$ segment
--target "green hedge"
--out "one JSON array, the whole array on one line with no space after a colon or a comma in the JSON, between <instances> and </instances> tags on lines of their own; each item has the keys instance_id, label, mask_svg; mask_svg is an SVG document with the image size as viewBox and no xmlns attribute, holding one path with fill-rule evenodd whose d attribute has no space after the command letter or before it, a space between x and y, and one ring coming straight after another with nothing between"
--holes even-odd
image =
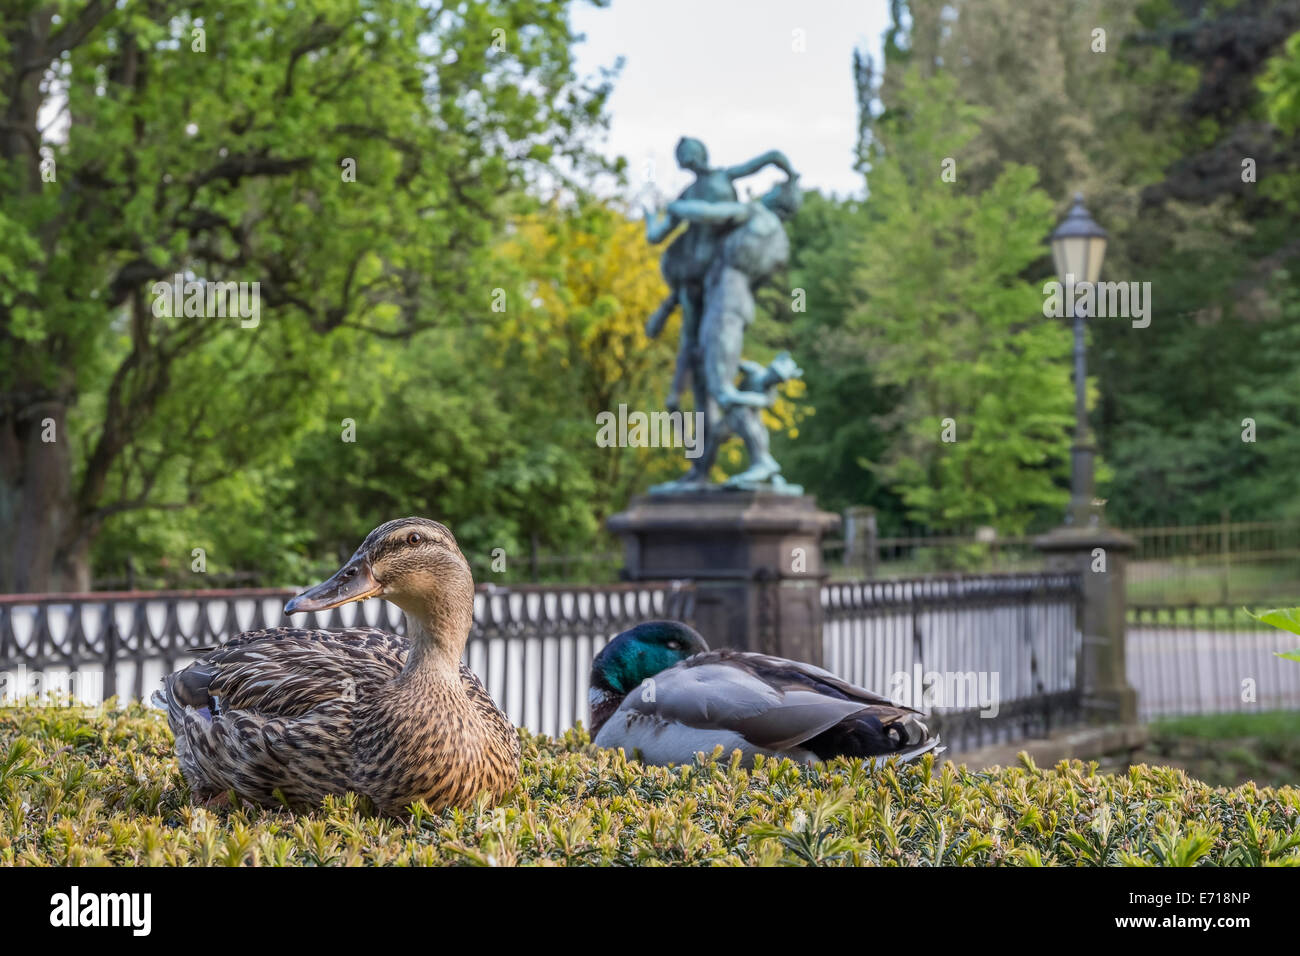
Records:
<instances>
[{"instance_id":1,"label":"green hedge","mask_svg":"<svg viewBox=\"0 0 1300 956\"><path fill-rule=\"evenodd\" d=\"M1112 776L1076 761L1041 770L1031 764L979 774L933 761L873 771L845 761L809 768L769 760L748 773L720 756L675 769L648 768L592 746L580 730L557 740L525 735L523 781L501 806L435 814L418 810L403 822L366 815L353 797L329 800L315 813L193 806L171 754L169 730L158 714L134 706L95 714L64 708L0 709L0 862L7 865L166 864L238 865L541 864L688 864L1075 865L1300 863L1300 789L1213 789L1172 768L1140 767Z\"/></svg>"}]
</instances>

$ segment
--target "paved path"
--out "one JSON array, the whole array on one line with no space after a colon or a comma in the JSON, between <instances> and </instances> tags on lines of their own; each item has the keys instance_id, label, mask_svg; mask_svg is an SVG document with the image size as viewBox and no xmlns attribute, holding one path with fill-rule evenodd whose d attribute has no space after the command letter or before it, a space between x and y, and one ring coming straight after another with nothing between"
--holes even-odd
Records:
<instances>
[{"instance_id":1,"label":"paved path","mask_svg":"<svg viewBox=\"0 0 1300 956\"><path fill-rule=\"evenodd\" d=\"M1139 711L1142 719L1163 715L1240 710L1300 709L1300 663L1276 657L1275 652L1295 649L1300 640L1292 635L1270 630L1204 630L1139 626L1128 629L1127 660L1129 678L1139 695Z\"/></svg>"}]
</instances>

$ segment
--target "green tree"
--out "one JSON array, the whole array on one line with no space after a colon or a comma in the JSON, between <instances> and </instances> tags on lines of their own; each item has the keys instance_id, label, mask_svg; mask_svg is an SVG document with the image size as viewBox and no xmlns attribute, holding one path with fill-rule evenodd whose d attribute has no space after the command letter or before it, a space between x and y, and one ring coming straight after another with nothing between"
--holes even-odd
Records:
<instances>
[{"instance_id":1,"label":"green tree","mask_svg":"<svg viewBox=\"0 0 1300 956\"><path fill-rule=\"evenodd\" d=\"M433 8L400 0L320 0L289 5L260 0L159 4L150 0L16 0L0 20L0 425L0 591L88 586L91 544L109 522L142 509L190 509L234 472L270 467L334 404L327 392L352 383L331 379L339 358L373 336L399 343L423 332L488 318L495 280L488 251L525 183L591 168L584 132L600 121L607 87L583 85L573 74L566 2L496 0ZM255 329L221 315L169 315L156 309L156 283L179 275L186 281L259 282L261 314ZM40 126L47 107L58 107L61 124Z\"/></svg>"},{"instance_id":2,"label":"green tree","mask_svg":"<svg viewBox=\"0 0 1300 956\"><path fill-rule=\"evenodd\" d=\"M1224 507L1240 518L1268 518L1297 508L1290 481L1260 469L1261 454L1287 461L1286 438L1271 428L1268 446L1242 446L1242 418L1284 420L1254 402L1284 392L1292 379L1285 356L1260 347L1281 337L1297 270L1293 220L1300 205L1300 131L1286 121L1293 106L1295 41L1287 42L1300 20L1300 0L1224 2L1220 0L1083 0L1063 6L1054 0L899 0L887 40L883 76L860 69L861 97L879 108L863 120L865 148L878 127L909 108L898 92L908 71L955 78L961 102L980 108L977 133L953 157L962 189L990 188L1008 162L1031 166L1061 213L1072 191L1083 190L1093 216L1111 232L1103 279L1150 283L1151 324L1141 329L1121 320L1091 323L1088 361L1099 395L1092 421L1111 477L1101 485L1110 518L1124 525L1219 520ZM1051 265L1045 256L1025 270L1026 279L1047 276Z\"/></svg>"},{"instance_id":3,"label":"green tree","mask_svg":"<svg viewBox=\"0 0 1300 956\"><path fill-rule=\"evenodd\" d=\"M619 404L645 411L659 408L672 374L680 316L653 341L644 335L645 321L668 293L659 269L659 249L646 242L644 225L604 202L586 201L566 206L552 204L517 222L501 251L519 272L518 286L493 333L494 355L490 362L504 374L529 382L530 419L521 419L520 427L531 432L544 431L585 469L599 493L584 496L586 510L597 523L653 481L673 478L681 468L681 455L655 448L600 447L595 444L597 414L618 411Z\"/></svg>"},{"instance_id":4,"label":"green tree","mask_svg":"<svg viewBox=\"0 0 1300 956\"><path fill-rule=\"evenodd\" d=\"M775 343L792 351L805 371L806 399L814 412L803 419L794 438L780 432L773 436L774 452L789 480L816 490L821 507L839 511L856 504L876 507L881 527L897 530L904 520L904 508L895 491L864 463L881 459L894 436L881 423L896 406L898 388L881 386L870 354L864 348L864 340L849 322L857 304L857 292L849 280L859 268L864 250L859 236L866 226L868 204L855 200L838 200L810 192L790 226L791 244L790 287L803 294L802 310L794 312L784 340Z\"/></svg>"},{"instance_id":5,"label":"green tree","mask_svg":"<svg viewBox=\"0 0 1300 956\"><path fill-rule=\"evenodd\" d=\"M1135 85L1131 92L1151 105L1127 118L1123 142L1156 141L1159 153L1173 152L1154 182L1144 185L1133 215L1111 232L1119 277L1150 281L1154 306L1151 325L1139 331L1108 323L1099 327L1093 352L1102 395L1098 424L1103 451L1115 470L1107 495L1112 518L1127 524L1195 523L1220 520L1226 511L1239 520L1259 520L1298 513L1300 489L1290 477L1300 466L1300 449L1291 440L1294 414L1278 399L1296 386L1291 336L1298 265L1293 218L1300 207L1300 136L1285 124L1287 36L1300 18L1300 3L1290 0L1277 4L1142 4L1140 28L1131 37L1134 56L1163 57L1185 80L1169 87ZM1244 418L1257 423L1257 442L1242 442ZM1154 109L1179 119L1176 129L1161 124Z\"/></svg>"},{"instance_id":6,"label":"green tree","mask_svg":"<svg viewBox=\"0 0 1300 956\"><path fill-rule=\"evenodd\" d=\"M1296 32L1287 41L1284 52L1270 60L1259 82L1259 87L1264 95L1267 114L1271 122L1286 133L1294 133L1300 129L1300 32Z\"/></svg>"},{"instance_id":7,"label":"green tree","mask_svg":"<svg viewBox=\"0 0 1300 956\"><path fill-rule=\"evenodd\" d=\"M256 572L259 583L301 583L356 547L358 534L397 514L430 514L448 522L481 579L517 578L534 542L545 552L583 553L601 536L601 520L651 480L672 476L677 457L658 449L598 447L596 415L624 403L635 410L655 407L671 376L675 335L646 341L643 320L665 294L655 252L645 241L643 226L602 203L584 201L567 205L547 204L514 218L494 244L490 271L499 293L492 320L414 337L399 349L383 338L355 335L325 363L323 383L303 428L285 445L280 457L206 492L197 506L159 523L147 514L125 516L99 537L96 564L116 576L132 555L150 555L134 567L144 582L186 581L190 548L205 547L209 573ZM613 569L587 566L581 572L613 575Z\"/></svg>"},{"instance_id":8,"label":"green tree","mask_svg":"<svg viewBox=\"0 0 1300 956\"><path fill-rule=\"evenodd\" d=\"M977 134L982 112L961 102L954 78L940 73L926 80L913 73L899 84L895 111L876 125L871 157L869 213L858 247L860 304L852 323L880 384L898 389L900 402L885 418L898 439L873 466L898 491L913 518L937 529L987 523L1012 532L1023 530L1043 509L1058 512L1063 506L1072 394L1068 361L1070 335L1062 321L1044 318L1042 284L1022 277L1042 256L1042 240L1051 227L1052 201L1036 187L1033 169L1008 163L987 189L972 190L943 176L946 159L960 155Z\"/></svg>"}]
</instances>

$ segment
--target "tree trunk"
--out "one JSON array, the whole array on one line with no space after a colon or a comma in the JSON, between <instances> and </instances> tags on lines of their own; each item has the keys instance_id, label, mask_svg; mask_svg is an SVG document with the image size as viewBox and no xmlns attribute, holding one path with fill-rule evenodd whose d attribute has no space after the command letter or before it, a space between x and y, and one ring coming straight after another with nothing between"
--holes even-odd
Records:
<instances>
[{"instance_id":1,"label":"tree trunk","mask_svg":"<svg viewBox=\"0 0 1300 956\"><path fill-rule=\"evenodd\" d=\"M90 589L88 557L69 492L71 484L71 455L64 403L52 397L0 405L0 593L40 592Z\"/></svg>"},{"instance_id":2,"label":"tree trunk","mask_svg":"<svg viewBox=\"0 0 1300 956\"><path fill-rule=\"evenodd\" d=\"M13 363L4 376L5 389L0 394L0 593L85 589L89 586L87 547L75 533L76 507L71 495L72 450L66 428L67 398L24 377L26 368L19 342L9 341L8 355ZM49 45L55 6L46 4L27 17L6 22L7 87L4 91L5 110L0 117L0 159L9 161L18 177L12 185L25 193L40 192L38 113L43 99L41 84L45 65L59 54ZM95 1L85 7L63 35L69 47L83 40L86 31L105 15L106 5ZM0 309L0 336L8 332L9 315Z\"/></svg>"}]
</instances>

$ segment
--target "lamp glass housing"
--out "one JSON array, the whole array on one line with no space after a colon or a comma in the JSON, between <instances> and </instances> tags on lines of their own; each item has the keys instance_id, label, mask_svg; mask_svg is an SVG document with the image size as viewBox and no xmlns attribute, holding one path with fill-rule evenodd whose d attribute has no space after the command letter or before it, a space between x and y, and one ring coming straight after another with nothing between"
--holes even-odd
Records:
<instances>
[{"instance_id":1,"label":"lamp glass housing","mask_svg":"<svg viewBox=\"0 0 1300 956\"><path fill-rule=\"evenodd\" d=\"M1096 283L1099 278L1106 249L1106 238L1102 236L1073 235L1051 240L1054 263L1059 278L1064 284L1069 276L1073 276L1076 283Z\"/></svg>"}]
</instances>

